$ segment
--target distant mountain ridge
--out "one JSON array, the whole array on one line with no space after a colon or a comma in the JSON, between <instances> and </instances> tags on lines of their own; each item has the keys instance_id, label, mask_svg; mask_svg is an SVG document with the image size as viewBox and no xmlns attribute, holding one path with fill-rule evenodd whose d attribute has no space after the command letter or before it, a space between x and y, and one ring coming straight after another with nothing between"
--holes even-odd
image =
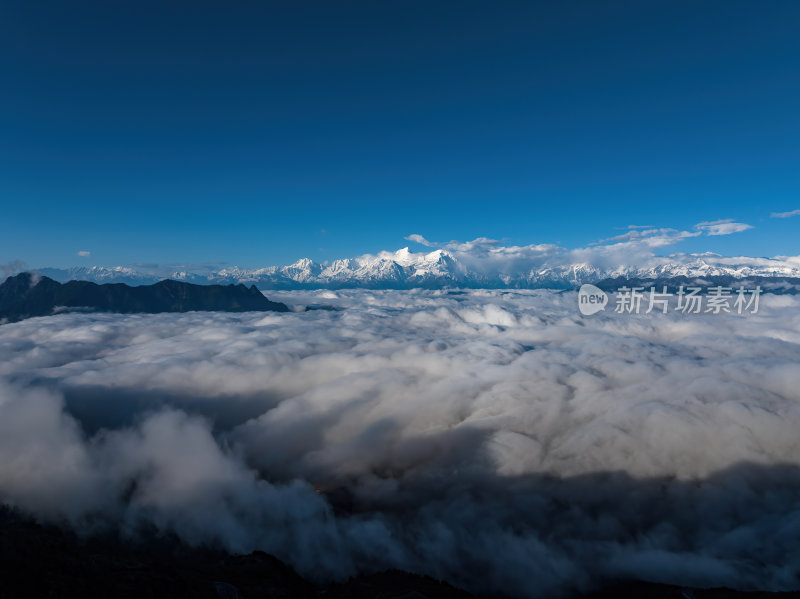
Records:
<instances>
[{"instance_id":1,"label":"distant mountain ridge","mask_svg":"<svg viewBox=\"0 0 800 599\"><path fill-rule=\"evenodd\" d=\"M83 309L92 311L126 313L148 313L202 311L269 311L288 312L289 308L285 304L268 300L254 285L249 288L243 285L197 285L179 281L165 280L151 285L131 286L121 283L99 284L87 281L72 281L62 284L48 277L25 272L8 278L0 286L0 322L13 322L30 317L50 315L61 309Z\"/></svg>"},{"instance_id":2,"label":"distant mountain ridge","mask_svg":"<svg viewBox=\"0 0 800 599\"><path fill-rule=\"evenodd\" d=\"M81 280L103 283L151 284L165 278L197 284L256 284L261 289L337 289L350 288L397 289L454 287L461 288L547 288L566 289L610 279L666 280L680 277L691 279L725 278L729 279L762 278L793 280L800 285L800 258L784 258L727 257L714 254L680 254L667 257L649 257L644 265L601 265L588 260L561 262L525 255L515 256L510 250L521 248L499 248L476 257L463 252L440 249L434 251L414 253L405 248L397 251L336 260L322 264L306 258L286 266L272 266L254 269L245 269L234 266L208 272L197 272L190 269L137 269L129 267L81 267L69 269L40 269L38 273L58 281Z\"/></svg>"}]
</instances>

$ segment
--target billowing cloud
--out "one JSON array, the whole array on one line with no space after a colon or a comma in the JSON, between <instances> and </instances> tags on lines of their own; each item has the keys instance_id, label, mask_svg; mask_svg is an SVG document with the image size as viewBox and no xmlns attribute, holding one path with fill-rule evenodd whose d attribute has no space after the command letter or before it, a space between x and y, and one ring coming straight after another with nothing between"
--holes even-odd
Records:
<instances>
[{"instance_id":1,"label":"billowing cloud","mask_svg":"<svg viewBox=\"0 0 800 599\"><path fill-rule=\"evenodd\" d=\"M735 222L731 219L725 219L714 221L697 223L696 228L710 236L714 236L727 235L744 231L753 228L751 225L745 223Z\"/></svg>"},{"instance_id":2,"label":"billowing cloud","mask_svg":"<svg viewBox=\"0 0 800 599\"><path fill-rule=\"evenodd\" d=\"M217 544L233 552L263 549L294 565L302 574L326 580L392 567L433 575L476 591L532 597L586 589L623 575L693 586L721 585L773 589L797 588L800 563L793 531L800 518L800 445L796 432L800 423L800 297L766 296L757 315L619 315L610 310L586 319L577 314L576 294L545 291L361 291L273 293L274 298L294 304L328 304L338 309L281 314L198 313L149 315L65 314L0 326L0 498L49 521L67 521L81 530L118 526L128 536L144 525L178 535L191 544Z\"/></svg>"},{"instance_id":3,"label":"billowing cloud","mask_svg":"<svg viewBox=\"0 0 800 599\"><path fill-rule=\"evenodd\" d=\"M792 210L792 211L772 213L770 218L788 218L800 215L800 209Z\"/></svg>"}]
</instances>

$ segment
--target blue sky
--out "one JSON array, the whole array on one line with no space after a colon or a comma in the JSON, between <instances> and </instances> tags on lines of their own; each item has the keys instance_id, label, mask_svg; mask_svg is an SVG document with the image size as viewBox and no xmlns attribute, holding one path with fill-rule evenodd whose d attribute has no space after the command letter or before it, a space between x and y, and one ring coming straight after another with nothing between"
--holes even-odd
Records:
<instances>
[{"instance_id":1,"label":"blue sky","mask_svg":"<svg viewBox=\"0 0 800 599\"><path fill-rule=\"evenodd\" d=\"M754 226L736 235L690 237L667 251L707 251L753 255L800 254L800 216L778 219L769 214L800 209L800 3L723 1L405 2L19 2L11 0L0 6L0 197L0 263L18 259L32 265L222 262L248 267L290 262L304 255L319 261L404 246L409 233L442 240L490 237L516 244L551 243L574 248L613 236L630 224L691 230L695 223L728 218Z\"/></svg>"}]
</instances>

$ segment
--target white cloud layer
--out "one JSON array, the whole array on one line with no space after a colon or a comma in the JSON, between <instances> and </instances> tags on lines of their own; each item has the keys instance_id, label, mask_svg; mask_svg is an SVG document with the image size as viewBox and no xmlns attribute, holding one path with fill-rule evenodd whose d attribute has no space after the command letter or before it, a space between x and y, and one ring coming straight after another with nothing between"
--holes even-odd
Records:
<instances>
[{"instance_id":1,"label":"white cloud layer","mask_svg":"<svg viewBox=\"0 0 800 599\"><path fill-rule=\"evenodd\" d=\"M52 521L66 520L82 531L112 525L131 535L145 522L194 544L217 543L237 553L261 548L289 562L305 575L325 580L390 566L430 574L477 591L532 596L587 588L620 575L691 585L721 585L775 589L797 588L800 559L796 543L800 486L800 297L767 295L755 316L577 314L575 292L432 291L291 292L271 295L292 304L326 303L342 309L283 314L204 313L148 315L66 314L0 326L0 498Z\"/></svg>"}]
</instances>

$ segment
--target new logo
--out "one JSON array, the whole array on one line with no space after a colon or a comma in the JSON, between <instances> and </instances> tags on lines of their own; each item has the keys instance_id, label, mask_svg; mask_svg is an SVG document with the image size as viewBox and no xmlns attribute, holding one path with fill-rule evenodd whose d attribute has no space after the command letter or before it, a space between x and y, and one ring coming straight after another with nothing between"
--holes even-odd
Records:
<instances>
[{"instance_id":1,"label":"new logo","mask_svg":"<svg viewBox=\"0 0 800 599\"><path fill-rule=\"evenodd\" d=\"M606 293L594 285L589 284L585 284L580 287L578 294L578 304L581 314L588 316L604 310L608 302L608 297Z\"/></svg>"}]
</instances>

